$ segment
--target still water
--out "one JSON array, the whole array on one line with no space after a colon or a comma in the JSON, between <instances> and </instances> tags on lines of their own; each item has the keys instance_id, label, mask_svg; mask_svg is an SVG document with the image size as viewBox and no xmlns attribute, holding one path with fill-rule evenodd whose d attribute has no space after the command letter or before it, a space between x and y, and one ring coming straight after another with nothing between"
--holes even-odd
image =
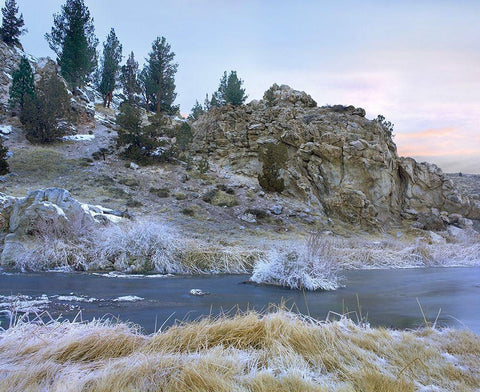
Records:
<instances>
[{"instance_id":1,"label":"still water","mask_svg":"<svg viewBox=\"0 0 480 392\"><path fill-rule=\"evenodd\" d=\"M223 312L250 309L263 310L271 303L278 304L284 301L298 311L319 319L325 319L329 311L340 313L348 311L357 311L360 304L362 314L372 326L382 326L398 328L415 328L424 324L422 313L417 302L417 297L428 321L433 322L440 310L437 325L468 328L480 334L480 268L431 268L417 269L347 271L343 273L344 288L330 292L302 292L275 287L257 286L245 283L248 279L248 275L186 276L162 277L155 276L119 277L81 273L0 274L0 327L8 328L9 315L13 309L24 310L33 307L39 312L47 311L51 316L72 319L81 311L81 317L85 320L107 316L141 325L145 332L150 333L162 326L169 326L176 320L192 320L205 315L217 315ZM190 289L198 289L211 294L203 296L191 296Z\"/></svg>"}]
</instances>

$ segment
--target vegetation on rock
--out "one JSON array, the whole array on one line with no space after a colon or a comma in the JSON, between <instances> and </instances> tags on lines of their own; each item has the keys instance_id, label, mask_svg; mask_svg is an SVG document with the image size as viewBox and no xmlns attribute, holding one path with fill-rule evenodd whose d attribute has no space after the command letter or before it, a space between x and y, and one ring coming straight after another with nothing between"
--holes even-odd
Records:
<instances>
[{"instance_id":1,"label":"vegetation on rock","mask_svg":"<svg viewBox=\"0 0 480 392\"><path fill-rule=\"evenodd\" d=\"M261 154L261 159L263 163L262 174L258 174L258 180L261 187L268 192L275 192L279 193L283 192L285 188L284 179L280 177L280 172L287 160L287 147L283 144L279 144L269 143Z\"/></svg>"},{"instance_id":2,"label":"vegetation on rock","mask_svg":"<svg viewBox=\"0 0 480 392\"><path fill-rule=\"evenodd\" d=\"M57 60L61 68L61 74L73 90L84 85L88 80L90 76L95 69L97 64L97 55L96 48L99 40L95 37L93 19L83 0L67 0L60 13L54 15L54 24L51 29L51 33L45 35L50 47L57 55Z\"/></svg>"}]
</instances>

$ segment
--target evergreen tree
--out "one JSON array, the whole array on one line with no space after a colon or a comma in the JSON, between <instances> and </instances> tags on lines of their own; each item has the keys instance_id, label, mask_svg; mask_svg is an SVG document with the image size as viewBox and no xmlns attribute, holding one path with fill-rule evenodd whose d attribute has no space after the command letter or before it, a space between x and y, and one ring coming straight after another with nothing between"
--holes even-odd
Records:
<instances>
[{"instance_id":1,"label":"evergreen tree","mask_svg":"<svg viewBox=\"0 0 480 392\"><path fill-rule=\"evenodd\" d=\"M101 67L101 80L99 86L100 93L103 94L104 100L104 107L109 107L113 98L113 91L115 90L116 84L120 69L120 63L122 59L122 47L115 33L115 31L112 27L103 48L103 57Z\"/></svg>"},{"instance_id":2,"label":"evergreen tree","mask_svg":"<svg viewBox=\"0 0 480 392\"><path fill-rule=\"evenodd\" d=\"M121 73L120 77L126 102L131 105L135 103L135 95L141 93L141 88L138 79L138 70L139 66L137 61L135 59L134 54L132 51L125 65L121 69Z\"/></svg>"},{"instance_id":3,"label":"evergreen tree","mask_svg":"<svg viewBox=\"0 0 480 392\"><path fill-rule=\"evenodd\" d=\"M248 97L245 93L245 89L243 87L242 89L243 81L244 80L238 79L236 71L232 71L228 77L224 97L225 101L235 106L242 105Z\"/></svg>"},{"instance_id":4,"label":"evergreen tree","mask_svg":"<svg viewBox=\"0 0 480 392\"><path fill-rule=\"evenodd\" d=\"M18 8L15 0L6 0L5 5L1 10L3 15L2 24L0 31L2 40L7 44L11 46L20 44L19 38L25 30L21 28L24 26L23 13L17 18Z\"/></svg>"},{"instance_id":5,"label":"evergreen tree","mask_svg":"<svg viewBox=\"0 0 480 392\"><path fill-rule=\"evenodd\" d=\"M223 106L227 104L231 104L237 106L243 104L248 96L244 94L246 89L242 88L243 80L239 79L237 75L236 71L231 71L227 77L227 72L225 71L222 77L217 91L212 95L211 106Z\"/></svg>"},{"instance_id":6,"label":"evergreen tree","mask_svg":"<svg viewBox=\"0 0 480 392\"><path fill-rule=\"evenodd\" d=\"M22 113L20 119L25 128L28 139L35 142L46 143L55 141L60 137L64 135L64 131L58 127L59 121L67 116L70 105L70 98L63 82L57 75L51 75L49 76L44 76L37 85L36 93L33 98L27 95Z\"/></svg>"},{"instance_id":7,"label":"evergreen tree","mask_svg":"<svg viewBox=\"0 0 480 392\"><path fill-rule=\"evenodd\" d=\"M171 51L171 47L166 41L165 37L159 37L152 43L152 51L149 55L148 61L141 75L143 84L144 94L147 101L147 105L150 104L152 110L155 110L158 115L163 112L172 113L178 110L178 106L172 106L176 97L175 88L175 82L174 77L179 65L173 62L176 53Z\"/></svg>"},{"instance_id":8,"label":"evergreen tree","mask_svg":"<svg viewBox=\"0 0 480 392\"><path fill-rule=\"evenodd\" d=\"M0 175L4 175L10 173L9 166L7 159L8 148L3 145L3 141L0 137Z\"/></svg>"},{"instance_id":9,"label":"evergreen tree","mask_svg":"<svg viewBox=\"0 0 480 392\"><path fill-rule=\"evenodd\" d=\"M88 9L84 4L83 0L67 0L65 5L63 5L61 13L54 15L54 23L50 34L45 35L50 47L57 55L57 60L61 68L61 74L74 91L76 87L81 87L87 82L89 77L96 67L97 63L97 57L96 48L98 44L98 40L95 36L94 31L93 18L90 17L90 13Z\"/></svg>"},{"instance_id":10,"label":"evergreen tree","mask_svg":"<svg viewBox=\"0 0 480 392\"><path fill-rule=\"evenodd\" d=\"M281 178L280 171L284 166L288 158L287 148L285 144L279 144L269 143L266 147L265 151L261 152L260 157L263 163L262 174L259 174L257 178L260 185L264 191L281 193L285 188L284 179Z\"/></svg>"},{"instance_id":11,"label":"evergreen tree","mask_svg":"<svg viewBox=\"0 0 480 392\"><path fill-rule=\"evenodd\" d=\"M191 113L188 118L194 121L198 119L201 115L205 113L205 111L202 105L197 100L195 103L195 104L191 110Z\"/></svg>"},{"instance_id":12,"label":"evergreen tree","mask_svg":"<svg viewBox=\"0 0 480 392\"><path fill-rule=\"evenodd\" d=\"M19 68L14 71L12 75L12 83L10 87L9 94L10 96L9 101L9 105L11 109L21 108L19 110L23 110L25 102L27 96L33 99L35 92L34 77L32 68L27 58L26 57L22 57L19 64Z\"/></svg>"}]
</instances>

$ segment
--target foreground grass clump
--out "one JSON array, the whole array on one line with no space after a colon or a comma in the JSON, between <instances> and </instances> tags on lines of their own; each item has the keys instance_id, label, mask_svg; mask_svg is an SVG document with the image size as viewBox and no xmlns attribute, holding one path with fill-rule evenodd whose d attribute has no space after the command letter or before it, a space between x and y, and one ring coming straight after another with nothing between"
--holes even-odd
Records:
<instances>
[{"instance_id":1,"label":"foreground grass clump","mask_svg":"<svg viewBox=\"0 0 480 392\"><path fill-rule=\"evenodd\" d=\"M254 312L216 319L206 319L192 323L175 325L165 331L145 336L132 326L98 321L88 323L52 322L45 325L30 323L19 323L9 330L0 331L0 390L45 391L120 391L356 391L475 391L480 387L480 340L478 336L466 331L429 329L414 331L397 331L359 326L346 319L325 323L280 310L262 315Z\"/></svg>"}]
</instances>

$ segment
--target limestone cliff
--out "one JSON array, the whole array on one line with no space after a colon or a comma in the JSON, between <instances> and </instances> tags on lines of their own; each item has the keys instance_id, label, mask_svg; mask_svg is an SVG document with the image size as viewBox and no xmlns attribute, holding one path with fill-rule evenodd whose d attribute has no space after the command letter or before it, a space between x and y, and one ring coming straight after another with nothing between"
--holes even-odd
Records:
<instances>
[{"instance_id":1,"label":"limestone cliff","mask_svg":"<svg viewBox=\"0 0 480 392\"><path fill-rule=\"evenodd\" d=\"M192 124L195 136L194 148L197 153L207 153L210 158L235 171L255 177L262 168L261 152L269 142L287 145L287 162L281 174L286 184L285 194L301 198L328 215L355 224L381 225L386 223L397 222L403 218L416 218L419 213L430 213L435 210L444 211L444 220L448 223L448 214L459 214L472 219L480 219L480 202L462 198L448 178L434 164L418 163L413 159L399 157L390 131L380 121L365 119L365 110L351 106L317 107L315 101L308 95L285 86L274 85L262 100L236 107L228 106L212 109Z\"/></svg>"}]
</instances>

